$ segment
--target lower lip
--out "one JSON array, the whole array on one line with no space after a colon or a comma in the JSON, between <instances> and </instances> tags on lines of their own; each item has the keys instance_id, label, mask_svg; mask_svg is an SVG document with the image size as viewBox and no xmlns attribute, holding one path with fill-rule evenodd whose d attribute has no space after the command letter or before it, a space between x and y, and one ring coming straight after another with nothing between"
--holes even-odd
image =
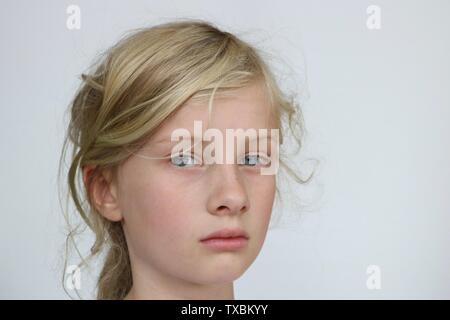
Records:
<instances>
[{"instance_id":1,"label":"lower lip","mask_svg":"<svg viewBox=\"0 0 450 320\"><path fill-rule=\"evenodd\" d=\"M234 237L230 238L213 238L200 241L206 246L209 248L216 250L238 250L242 248L247 244L248 240L247 238L243 237Z\"/></svg>"}]
</instances>

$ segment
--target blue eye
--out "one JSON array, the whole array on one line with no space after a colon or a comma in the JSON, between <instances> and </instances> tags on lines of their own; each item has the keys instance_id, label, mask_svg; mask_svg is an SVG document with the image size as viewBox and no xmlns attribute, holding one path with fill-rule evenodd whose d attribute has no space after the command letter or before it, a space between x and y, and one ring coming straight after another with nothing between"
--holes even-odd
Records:
<instances>
[{"instance_id":1,"label":"blue eye","mask_svg":"<svg viewBox=\"0 0 450 320\"><path fill-rule=\"evenodd\" d=\"M171 161L172 164L177 167L189 167L194 165L199 164L196 160L193 154L182 154L180 155L172 156L170 161Z\"/></svg>"},{"instance_id":2,"label":"blue eye","mask_svg":"<svg viewBox=\"0 0 450 320\"><path fill-rule=\"evenodd\" d=\"M257 154L251 155L248 154L244 156L244 163L239 163L241 164L250 166L254 167L253 166L261 165L265 166L270 164L270 160L268 157Z\"/></svg>"}]
</instances>

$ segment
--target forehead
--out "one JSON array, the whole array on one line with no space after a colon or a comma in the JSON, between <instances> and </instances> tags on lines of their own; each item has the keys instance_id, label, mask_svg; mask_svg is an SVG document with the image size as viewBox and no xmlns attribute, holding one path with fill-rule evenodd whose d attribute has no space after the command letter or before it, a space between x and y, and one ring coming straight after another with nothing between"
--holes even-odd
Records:
<instances>
[{"instance_id":1,"label":"forehead","mask_svg":"<svg viewBox=\"0 0 450 320\"><path fill-rule=\"evenodd\" d=\"M208 120L208 99L198 100L189 100L174 114L166 121L154 135L151 140L154 141L167 139L170 140L170 136L173 130L180 128L185 128L191 131L194 129L194 121L202 121L203 129L211 128L215 128L225 132L226 129L235 129L239 128L246 129L252 128L256 129L265 128L273 128L273 123L270 101L269 97L262 83L258 82L251 85L228 92L224 95L216 94L213 103L211 117L211 121Z\"/></svg>"}]
</instances>

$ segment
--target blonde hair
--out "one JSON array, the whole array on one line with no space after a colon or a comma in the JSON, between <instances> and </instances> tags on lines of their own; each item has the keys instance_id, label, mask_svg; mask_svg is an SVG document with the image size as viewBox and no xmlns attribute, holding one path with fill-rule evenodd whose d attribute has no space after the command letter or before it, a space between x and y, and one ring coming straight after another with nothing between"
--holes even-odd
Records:
<instances>
[{"instance_id":1,"label":"blonde hair","mask_svg":"<svg viewBox=\"0 0 450 320\"><path fill-rule=\"evenodd\" d=\"M277 85L273 76L257 49L230 33L221 30L211 23L202 20L184 19L151 27L134 30L103 53L86 74L81 74L82 82L69 106L70 120L62 149L58 176L70 142L73 146L66 180L68 189L67 200L72 199L76 210L85 223L96 235L88 257L82 259L80 266L87 265L87 261L107 248L105 261L97 282L97 299L123 299L133 285L128 250L121 224L104 218L92 203L89 187L93 180L105 169L111 169L114 175L117 168L153 134L155 130L187 100L194 97L213 96L216 91L221 92L245 86L256 80L261 80L265 85L273 106L273 115L280 130L280 145L283 141L283 130L290 130L300 150L304 130L302 112L293 99L285 96ZM94 166L94 170L85 184L80 182L80 169L87 165ZM307 183L312 176L304 180L285 164L280 154L280 167L285 169L299 183ZM67 265L67 249L71 240L75 245L74 238L78 230L70 226L66 241L65 265ZM63 286L65 290L65 272L63 272ZM68 213L64 217L69 221Z\"/></svg>"}]
</instances>

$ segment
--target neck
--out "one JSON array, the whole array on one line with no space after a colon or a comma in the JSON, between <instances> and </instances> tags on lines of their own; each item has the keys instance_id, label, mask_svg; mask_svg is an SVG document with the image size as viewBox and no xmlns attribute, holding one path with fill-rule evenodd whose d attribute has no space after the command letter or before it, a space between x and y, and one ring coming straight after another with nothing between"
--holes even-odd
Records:
<instances>
[{"instance_id":1,"label":"neck","mask_svg":"<svg viewBox=\"0 0 450 320\"><path fill-rule=\"evenodd\" d=\"M152 285L149 285L143 282L136 282L133 280L133 286L123 300L206 300L210 299L219 300L234 300L234 293L233 282L224 284L214 285L206 285L192 284L187 286L179 284L179 285L172 287L164 287Z\"/></svg>"},{"instance_id":2,"label":"neck","mask_svg":"<svg viewBox=\"0 0 450 320\"><path fill-rule=\"evenodd\" d=\"M207 300L211 299L216 300L234 300L233 285L232 283L228 285L225 285L221 288L203 288L202 290L198 290L189 292L169 292L158 289L147 290L144 288L137 288L134 285L124 298L124 300Z\"/></svg>"},{"instance_id":3,"label":"neck","mask_svg":"<svg viewBox=\"0 0 450 320\"><path fill-rule=\"evenodd\" d=\"M183 279L177 278L141 262L137 259L133 259L131 264L133 283L132 287L128 293L124 298L126 300L204 300L212 299L217 300L234 300L234 289L233 282L225 282L213 284L202 284L186 281Z\"/></svg>"}]
</instances>

